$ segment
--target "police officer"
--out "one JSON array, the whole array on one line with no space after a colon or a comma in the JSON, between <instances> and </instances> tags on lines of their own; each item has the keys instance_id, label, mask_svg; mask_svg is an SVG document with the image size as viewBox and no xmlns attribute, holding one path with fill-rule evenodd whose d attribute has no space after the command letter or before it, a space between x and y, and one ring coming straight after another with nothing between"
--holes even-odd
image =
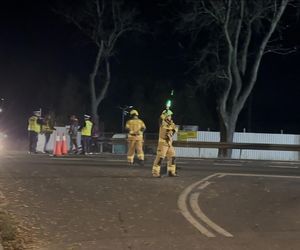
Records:
<instances>
[{"instance_id":1,"label":"police officer","mask_svg":"<svg viewBox=\"0 0 300 250\"><path fill-rule=\"evenodd\" d=\"M127 161L131 166L134 162L135 151L137 152L137 156L140 165L143 165L144 161L143 140L143 132L145 131L146 127L143 121L138 117L139 115L137 110L131 110L130 113L131 118L126 122L125 128L128 132L127 138L128 144Z\"/></svg>"},{"instance_id":2,"label":"police officer","mask_svg":"<svg viewBox=\"0 0 300 250\"><path fill-rule=\"evenodd\" d=\"M29 152L30 154L35 153L37 153L36 149L37 145L38 137L39 132L40 134L42 121L41 116L41 112L39 111L34 111L32 116L28 119L28 130L29 148Z\"/></svg>"},{"instance_id":3,"label":"police officer","mask_svg":"<svg viewBox=\"0 0 300 250\"><path fill-rule=\"evenodd\" d=\"M162 173L160 173L162 161L163 161L166 156L167 158L167 172L169 176L173 177L177 176L176 172L175 157L175 152L174 148L172 144L173 140L172 138L175 133L177 132L177 128L172 119L173 112L171 110L167 109L162 112L160 119L159 138L157 150L157 154L153 164L152 171L152 176L155 177L160 177Z\"/></svg>"},{"instance_id":4,"label":"police officer","mask_svg":"<svg viewBox=\"0 0 300 250\"><path fill-rule=\"evenodd\" d=\"M91 116L86 114L84 116L84 124L81 126L80 131L81 129L81 134L82 150L82 154L90 154L91 137L92 133L93 124L91 120Z\"/></svg>"}]
</instances>

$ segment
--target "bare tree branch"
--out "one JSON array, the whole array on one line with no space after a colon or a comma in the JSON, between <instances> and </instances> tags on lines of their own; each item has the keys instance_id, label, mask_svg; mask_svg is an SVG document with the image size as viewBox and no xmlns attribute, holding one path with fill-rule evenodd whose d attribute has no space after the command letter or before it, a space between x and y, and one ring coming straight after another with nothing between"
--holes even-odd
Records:
<instances>
[{"instance_id":1,"label":"bare tree branch","mask_svg":"<svg viewBox=\"0 0 300 250\"><path fill-rule=\"evenodd\" d=\"M228 141L232 140L232 136L235 128L238 116L253 88L256 80L261 60L264 53L276 53L285 54L295 52L295 48L286 48L275 46L268 46L275 31L280 29L280 20L289 3L294 8L297 1L291 0L266 0L256 1L234 0L185 0L190 9L182 14L180 29L190 33L193 41L192 47L198 52L193 54L192 67L190 72L196 72L199 79L195 82L199 85L205 83L214 85L219 93L217 101L218 105L217 109L220 116L220 122L224 128L221 131L221 138ZM206 44L197 47L202 34L207 38Z\"/></svg>"},{"instance_id":2,"label":"bare tree branch","mask_svg":"<svg viewBox=\"0 0 300 250\"><path fill-rule=\"evenodd\" d=\"M92 113L98 123L98 107L104 99L111 80L110 58L116 50L116 42L126 33L133 30L136 30L142 27L134 21L138 13L134 9L128 10L126 9L122 0L86 0L81 2L76 11L73 9L69 10L67 6L63 9L57 10L55 12L65 17L68 21L72 23L95 44L97 51L93 68L90 74L89 81L91 101L91 107ZM99 84L99 79L102 84ZM99 73L103 70L101 75ZM99 86L103 86L100 89Z\"/></svg>"}]
</instances>

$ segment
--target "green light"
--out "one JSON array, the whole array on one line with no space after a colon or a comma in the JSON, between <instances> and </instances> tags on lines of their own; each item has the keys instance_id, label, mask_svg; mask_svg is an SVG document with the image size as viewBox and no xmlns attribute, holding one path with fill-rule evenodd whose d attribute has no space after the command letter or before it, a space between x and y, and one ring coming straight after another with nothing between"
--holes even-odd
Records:
<instances>
[{"instance_id":1,"label":"green light","mask_svg":"<svg viewBox=\"0 0 300 250\"><path fill-rule=\"evenodd\" d=\"M171 107L172 102L169 98L166 102L166 107L169 108Z\"/></svg>"}]
</instances>

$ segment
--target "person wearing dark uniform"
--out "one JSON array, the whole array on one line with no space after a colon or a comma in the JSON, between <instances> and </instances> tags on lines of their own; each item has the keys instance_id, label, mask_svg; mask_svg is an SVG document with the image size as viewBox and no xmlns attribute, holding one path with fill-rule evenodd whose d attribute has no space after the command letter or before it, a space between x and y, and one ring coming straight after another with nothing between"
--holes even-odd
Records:
<instances>
[{"instance_id":1,"label":"person wearing dark uniform","mask_svg":"<svg viewBox=\"0 0 300 250\"><path fill-rule=\"evenodd\" d=\"M78 130L78 126L79 126L77 117L75 115L71 115L70 120L70 126L69 130L70 140L70 151L75 153L76 155L79 152L77 140ZM73 146L75 147L73 152Z\"/></svg>"},{"instance_id":2,"label":"person wearing dark uniform","mask_svg":"<svg viewBox=\"0 0 300 250\"><path fill-rule=\"evenodd\" d=\"M46 115L44 120L43 121L41 129L41 133L45 135L45 141L43 151L44 153L48 153L47 148L52 132L56 130L53 125L53 121L50 114L47 115Z\"/></svg>"}]
</instances>

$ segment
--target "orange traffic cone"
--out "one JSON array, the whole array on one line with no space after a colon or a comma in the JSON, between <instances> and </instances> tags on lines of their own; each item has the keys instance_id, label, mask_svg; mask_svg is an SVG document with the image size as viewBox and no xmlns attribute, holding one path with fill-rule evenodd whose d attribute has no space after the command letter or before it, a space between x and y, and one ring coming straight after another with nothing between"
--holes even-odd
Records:
<instances>
[{"instance_id":1,"label":"orange traffic cone","mask_svg":"<svg viewBox=\"0 0 300 250\"><path fill-rule=\"evenodd\" d=\"M68 153L67 144L66 137L63 133L62 138L62 143L61 152L64 156L65 155Z\"/></svg>"},{"instance_id":2,"label":"orange traffic cone","mask_svg":"<svg viewBox=\"0 0 300 250\"><path fill-rule=\"evenodd\" d=\"M62 150L61 144L60 137L57 133L56 138L53 154L55 156L61 156L62 154L61 148Z\"/></svg>"}]
</instances>

